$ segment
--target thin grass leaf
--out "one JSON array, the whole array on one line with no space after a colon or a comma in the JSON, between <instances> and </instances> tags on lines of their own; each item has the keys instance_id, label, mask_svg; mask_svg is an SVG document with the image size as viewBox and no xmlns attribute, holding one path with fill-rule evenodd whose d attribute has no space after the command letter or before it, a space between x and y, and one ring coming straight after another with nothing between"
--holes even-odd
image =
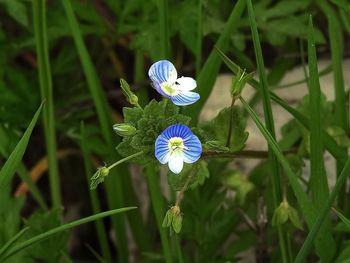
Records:
<instances>
[{"instance_id":1,"label":"thin grass leaf","mask_svg":"<svg viewBox=\"0 0 350 263\"><path fill-rule=\"evenodd\" d=\"M48 168L50 189L53 207L57 208L61 207L61 203L60 184L58 166L56 154L57 151L56 142L55 121L54 110L53 96L52 79L49 58L46 21L46 1L36 0L32 1L33 7L33 19L36 49L38 65L41 99L46 101L46 105L43 111L43 118L45 138L46 148L48 159Z\"/></svg>"},{"instance_id":2,"label":"thin grass leaf","mask_svg":"<svg viewBox=\"0 0 350 263\"><path fill-rule=\"evenodd\" d=\"M326 200L329 195L329 191L327 177L325 172L323 156L322 126L321 123L321 111L320 100L321 96L320 85L318 75L318 71L313 27L312 20L312 16L309 17L308 34L308 49L309 79L310 101L310 169L311 171L309 183L313 204L318 210ZM317 252L323 262L330 262L335 253L336 243L330 234L324 245L327 247L327 250L322 250L320 246L316 244ZM330 221L328 218L321 227L321 231L331 233L331 228Z\"/></svg>"},{"instance_id":3,"label":"thin grass leaf","mask_svg":"<svg viewBox=\"0 0 350 263\"><path fill-rule=\"evenodd\" d=\"M89 189L90 180L93 173L93 168L91 162L90 156L91 156L89 149L87 145L87 139L84 125L85 124L81 123L81 147L83 155L85 170L87 182L87 188ZM95 222L98 239L101 251L103 256L107 262L112 262L112 258L109 247L107 235L105 230L104 225L102 220L96 220ZM96 191L89 191L91 205L93 213L96 214L101 212L101 210L98 196Z\"/></svg>"},{"instance_id":4,"label":"thin grass leaf","mask_svg":"<svg viewBox=\"0 0 350 263\"><path fill-rule=\"evenodd\" d=\"M333 212L337 215L346 226L350 229L350 220L341 213L341 212L334 208L332 208Z\"/></svg>"},{"instance_id":5,"label":"thin grass leaf","mask_svg":"<svg viewBox=\"0 0 350 263\"><path fill-rule=\"evenodd\" d=\"M116 209L103 212L71 222L52 229L48 231L31 238L15 246L11 249L8 252L4 258L4 260L10 257L26 248L44 240L45 240L51 236L60 232L73 228L82 224L85 224L102 218L114 215L120 213L132 210L138 208L136 207L126 207L124 208Z\"/></svg>"},{"instance_id":6,"label":"thin grass leaf","mask_svg":"<svg viewBox=\"0 0 350 263\"><path fill-rule=\"evenodd\" d=\"M220 58L214 48L210 54L198 76L197 81L198 90L200 94L201 98L196 104L190 106L184 109L185 114L191 116L192 120L195 125L198 121L199 114L202 108L210 94L214 84L222 62L221 62ZM222 33L216 43L216 46L222 50L225 51L227 48L232 35L232 32L238 24L240 18L245 8L246 0L238 0L228 20Z\"/></svg>"},{"instance_id":7,"label":"thin grass leaf","mask_svg":"<svg viewBox=\"0 0 350 263\"><path fill-rule=\"evenodd\" d=\"M2 192L3 188L9 184L17 168L21 161L28 144L31 134L37 122L39 116L41 112L43 106L43 102L41 104L36 112L27 129L18 143L3 166L0 171L0 193Z\"/></svg>"},{"instance_id":8,"label":"thin grass leaf","mask_svg":"<svg viewBox=\"0 0 350 263\"><path fill-rule=\"evenodd\" d=\"M21 230L13 237L4 244L0 249L0 262L2 262L2 258L9 249L18 241L29 228L30 227L26 227Z\"/></svg>"},{"instance_id":9,"label":"thin grass leaf","mask_svg":"<svg viewBox=\"0 0 350 263\"><path fill-rule=\"evenodd\" d=\"M94 256L98 261L98 262L103 263L107 263L107 261L105 261L101 255L99 255L97 251L88 244L85 244L85 245L88 249Z\"/></svg>"},{"instance_id":10,"label":"thin grass leaf","mask_svg":"<svg viewBox=\"0 0 350 263\"><path fill-rule=\"evenodd\" d=\"M157 0L158 10L159 23L160 35L160 59L164 59L169 58L170 54L170 47L169 36L168 31L169 33L168 20L168 0Z\"/></svg>"},{"instance_id":11,"label":"thin grass leaf","mask_svg":"<svg viewBox=\"0 0 350 263\"><path fill-rule=\"evenodd\" d=\"M196 60L196 77L198 77L200 72L200 68L202 63L202 46L203 30L202 19L203 21L202 14L202 0L197 0L198 7L197 8L197 27L196 46L196 50L195 54Z\"/></svg>"},{"instance_id":12,"label":"thin grass leaf","mask_svg":"<svg viewBox=\"0 0 350 263\"><path fill-rule=\"evenodd\" d=\"M309 253L311 249L315 239L318 234L325 219L329 211L337 196L343 187L350 172L350 158L348 158L342 171L340 175L337 180L335 185L327 200L320 210L320 211L316 220L303 244L296 257L294 261L295 263L299 263L303 262Z\"/></svg>"},{"instance_id":13,"label":"thin grass leaf","mask_svg":"<svg viewBox=\"0 0 350 263\"><path fill-rule=\"evenodd\" d=\"M323 142L326 149L339 161L343 163L347 160L347 153L340 147L337 144L332 137L331 137L323 130ZM287 104L287 103L274 93L275 92L270 91L270 98L274 101L287 111L307 129L310 129L309 123L309 119L301 113ZM229 67L232 72L236 74L240 67L227 57L220 49L216 48L217 51L226 65ZM258 80L252 79L247 82L255 89L258 90L260 89Z\"/></svg>"},{"instance_id":14,"label":"thin grass leaf","mask_svg":"<svg viewBox=\"0 0 350 263\"><path fill-rule=\"evenodd\" d=\"M241 97L240 99L244 107L248 112L251 117L267 141L280 163L283 168L297 200L302 212L304 216L309 229L311 229L315 222L317 217L317 210L298 181L297 176L295 175L288 162L283 155L278 144L277 143L266 128L261 122L256 114L246 101ZM331 233L321 229L315 241L318 254L324 256L322 252L327 252L328 248L327 246L328 240L332 239Z\"/></svg>"},{"instance_id":15,"label":"thin grass leaf","mask_svg":"<svg viewBox=\"0 0 350 263\"><path fill-rule=\"evenodd\" d=\"M275 140L275 130L274 121L269 93L269 90L267 80L262 52L256 23L255 16L251 0L247 0L247 6L253 42L256 57L256 61L259 74L260 84L260 90L262 97L263 107L264 111L265 123L267 129L274 140ZM270 181L272 186L273 204L275 209L277 208L282 200L281 190L280 173L280 169L278 161L276 157L269 146L269 160L271 164L272 168L272 176ZM288 242L286 233L282 230L281 225L277 227L278 232L279 244L281 253L282 261L284 262L288 262L288 260L291 256L291 251L288 250L287 244Z\"/></svg>"},{"instance_id":16,"label":"thin grass leaf","mask_svg":"<svg viewBox=\"0 0 350 263\"><path fill-rule=\"evenodd\" d=\"M310 104L310 162L311 164L310 187L313 203L317 207L325 201L329 194L328 184L324 166L323 157L322 125L321 124L321 108L320 104L321 93L319 80L315 44L312 18L310 15L308 29L308 48L309 80L310 98L309 96Z\"/></svg>"}]
</instances>

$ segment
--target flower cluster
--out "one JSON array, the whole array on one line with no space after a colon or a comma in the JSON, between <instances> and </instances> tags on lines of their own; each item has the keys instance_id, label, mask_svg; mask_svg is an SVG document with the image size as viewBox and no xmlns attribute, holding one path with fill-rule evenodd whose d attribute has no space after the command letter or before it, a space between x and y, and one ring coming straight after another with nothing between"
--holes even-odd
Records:
<instances>
[{"instance_id":1,"label":"flower cluster","mask_svg":"<svg viewBox=\"0 0 350 263\"><path fill-rule=\"evenodd\" d=\"M177 174L182 171L184 163L194 163L200 158L202 151L202 146L197 136L193 134L188 126L181 124L174 124L165 129L157 138L155 142L155 155L161 164L165 164L168 163L169 168L173 173ZM148 74L153 83L154 88L163 96L170 99L175 105L182 106L191 104L197 101L200 97L198 93L192 92L192 90L196 88L196 81L189 77L184 77L178 78L177 72L173 64L166 60L162 60L153 64L150 68Z\"/></svg>"}]
</instances>

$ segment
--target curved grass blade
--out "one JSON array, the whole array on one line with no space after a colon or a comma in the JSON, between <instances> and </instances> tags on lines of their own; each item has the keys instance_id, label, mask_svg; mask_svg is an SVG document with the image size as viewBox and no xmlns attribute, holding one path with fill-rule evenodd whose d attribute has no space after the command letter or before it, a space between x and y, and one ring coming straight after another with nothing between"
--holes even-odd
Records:
<instances>
[{"instance_id":1,"label":"curved grass blade","mask_svg":"<svg viewBox=\"0 0 350 263\"><path fill-rule=\"evenodd\" d=\"M10 257L24 249L28 247L44 240L50 237L50 236L69 229L73 228L82 224L85 224L102 218L114 215L120 213L132 210L138 208L136 207L126 207L124 208L116 209L104 212L80 219L60 226L38 235L23 242L17 245L10 249L6 255L5 254L4 260Z\"/></svg>"},{"instance_id":2,"label":"curved grass blade","mask_svg":"<svg viewBox=\"0 0 350 263\"><path fill-rule=\"evenodd\" d=\"M206 101L210 94L214 84L221 65L221 61L219 56L213 48L210 54L198 76L197 81L197 88L200 94L201 99L191 106L184 109L185 114L189 115L192 119L194 124L198 122L198 117L201 110ZM246 0L238 0L228 20L222 33L216 43L217 47L225 51L226 50L231 37L233 31L237 25L240 18L245 8Z\"/></svg>"},{"instance_id":3,"label":"curved grass blade","mask_svg":"<svg viewBox=\"0 0 350 263\"><path fill-rule=\"evenodd\" d=\"M19 238L23 236L23 235L29 228L30 227L26 227L21 230L13 237L5 243L5 245L0 248L0 262L2 262L2 258L5 253L12 247Z\"/></svg>"},{"instance_id":4,"label":"curved grass blade","mask_svg":"<svg viewBox=\"0 0 350 263\"><path fill-rule=\"evenodd\" d=\"M31 134L41 112L43 106L43 102L41 104L36 112L27 129L13 151L12 152L2 168L1 167L0 174L0 193L1 193L4 187L10 183L11 179L13 176L21 161L29 141Z\"/></svg>"},{"instance_id":5,"label":"curved grass blade","mask_svg":"<svg viewBox=\"0 0 350 263\"><path fill-rule=\"evenodd\" d=\"M321 209L319 214L306 239L305 240L294 261L296 263L302 263L309 253L311 249L315 239L320 230L321 226L337 196L345 183L348 176L350 172L350 159L349 157L340 175L337 180L335 185L327 200L325 204Z\"/></svg>"},{"instance_id":6,"label":"curved grass blade","mask_svg":"<svg viewBox=\"0 0 350 263\"><path fill-rule=\"evenodd\" d=\"M41 98L46 101L46 105L43 111L43 118L45 138L46 148L48 159L48 163L49 167L48 171L49 175L50 190L53 206L57 208L61 207L61 203L60 184L56 151L57 153L56 144L55 119L54 114L53 93L51 72L49 60L49 55L46 25L46 1L36 0L32 1L33 7L33 19L35 38L36 50L38 62L39 77Z\"/></svg>"}]
</instances>

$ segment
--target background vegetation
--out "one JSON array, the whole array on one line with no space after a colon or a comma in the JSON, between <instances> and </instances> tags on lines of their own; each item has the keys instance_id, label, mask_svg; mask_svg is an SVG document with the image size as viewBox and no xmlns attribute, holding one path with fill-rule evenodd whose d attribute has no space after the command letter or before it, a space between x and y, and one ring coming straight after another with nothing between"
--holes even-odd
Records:
<instances>
[{"instance_id":1,"label":"background vegetation","mask_svg":"<svg viewBox=\"0 0 350 263\"><path fill-rule=\"evenodd\" d=\"M89 260L104 262L234 262L246 259L248 249L258 262L300 262L304 261L345 262L350 258L349 227L349 190L346 182L350 167L347 149L349 145L349 87L344 86L342 60L349 56L350 6L347 0L241 0L235 1L209 0L99 1L65 0L59 1L29 0L0 0L0 199L0 262L67 262ZM147 125L154 125L170 116L183 122L191 120L190 125L201 140L205 149L194 176L185 172L179 176L161 171L155 159L134 160L137 164L122 164L111 170L106 181L95 190L89 190L91 175L105 162L109 165L127 155L127 149L115 149L122 139L113 132L112 125L124 121L124 117L135 121L134 110L122 110L130 106L120 89L120 79L125 79L138 97ZM182 109L160 102L161 98L151 87L147 72L151 64L160 59L171 60L183 75L196 77L200 102ZM249 102L238 96L233 99L232 107L223 109L215 119L205 123L198 123L198 117L218 75L223 72L242 74L241 69L257 73L255 78L245 79L257 92ZM268 151L247 152L244 148L247 139L246 121L251 117L270 146ZM295 84L308 83L309 94L300 101L298 108L292 108L274 93L277 88L289 88L291 93ZM276 143L273 113L271 109L272 100L288 111L292 118L282 129L282 139ZM167 209L180 199L182 227L180 232L161 226ZM228 168L227 164L235 158L250 158L253 156L262 160L248 175ZM320 91L319 76L333 72L335 101L330 101ZM336 185L330 189L324 166L324 151L329 152L336 161ZM299 64L305 68L305 79L281 86L280 82L287 71ZM318 71L317 58L327 58L331 61L326 70ZM258 102L263 104L264 120L259 119L254 110ZM301 176L305 161L310 163L310 177ZM148 147L146 140L141 140L134 148ZM146 129L143 138L150 136ZM164 177L170 186L162 183Z\"/></svg>"}]
</instances>

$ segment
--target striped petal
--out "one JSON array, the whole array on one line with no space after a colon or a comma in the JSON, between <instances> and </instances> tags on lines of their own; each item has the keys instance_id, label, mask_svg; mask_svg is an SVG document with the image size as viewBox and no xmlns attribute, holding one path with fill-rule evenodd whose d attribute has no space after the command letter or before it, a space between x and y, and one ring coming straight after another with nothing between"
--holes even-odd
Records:
<instances>
[{"instance_id":1,"label":"striped petal","mask_svg":"<svg viewBox=\"0 0 350 263\"><path fill-rule=\"evenodd\" d=\"M168 165L170 170L174 173L177 174L178 174L182 171L183 167L183 160L182 155L178 154L174 154L170 156Z\"/></svg>"},{"instance_id":2,"label":"striped petal","mask_svg":"<svg viewBox=\"0 0 350 263\"><path fill-rule=\"evenodd\" d=\"M179 137L183 139L184 140L192 136L193 136L193 134L191 130L185 125L181 124L174 124L165 129L162 134L165 138L169 140L171 138L175 137Z\"/></svg>"},{"instance_id":3,"label":"striped petal","mask_svg":"<svg viewBox=\"0 0 350 263\"><path fill-rule=\"evenodd\" d=\"M161 84L162 83L167 82L170 84L176 83L175 82L177 78L177 72L174 66L170 61L165 60L161 60L159 61L154 63L150 68L148 74L151 80L155 83Z\"/></svg>"},{"instance_id":4,"label":"striped petal","mask_svg":"<svg viewBox=\"0 0 350 263\"><path fill-rule=\"evenodd\" d=\"M197 86L196 82L193 78L187 77L181 77L176 80L177 86L176 84L176 89L180 91L190 91L196 88Z\"/></svg>"},{"instance_id":5,"label":"striped petal","mask_svg":"<svg viewBox=\"0 0 350 263\"><path fill-rule=\"evenodd\" d=\"M170 98L174 104L180 106L184 106L192 104L197 101L200 97L201 96L197 93L189 91L185 91L187 92L180 92L178 95L171 97Z\"/></svg>"},{"instance_id":6,"label":"striped petal","mask_svg":"<svg viewBox=\"0 0 350 263\"><path fill-rule=\"evenodd\" d=\"M164 164L168 162L169 160L170 154L169 152L168 141L162 134L158 136L155 143L155 155L161 164Z\"/></svg>"},{"instance_id":7,"label":"striped petal","mask_svg":"<svg viewBox=\"0 0 350 263\"><path fill-rule=\"evenodd\" d=\"M185 163L193 163L197 161L200 157L202 152L202 147L201 143L196 135L192 135L192 136L185 140L184 141L184 145L185 147L183 151L183 159Z\"/></svg>"}]
</instances>

